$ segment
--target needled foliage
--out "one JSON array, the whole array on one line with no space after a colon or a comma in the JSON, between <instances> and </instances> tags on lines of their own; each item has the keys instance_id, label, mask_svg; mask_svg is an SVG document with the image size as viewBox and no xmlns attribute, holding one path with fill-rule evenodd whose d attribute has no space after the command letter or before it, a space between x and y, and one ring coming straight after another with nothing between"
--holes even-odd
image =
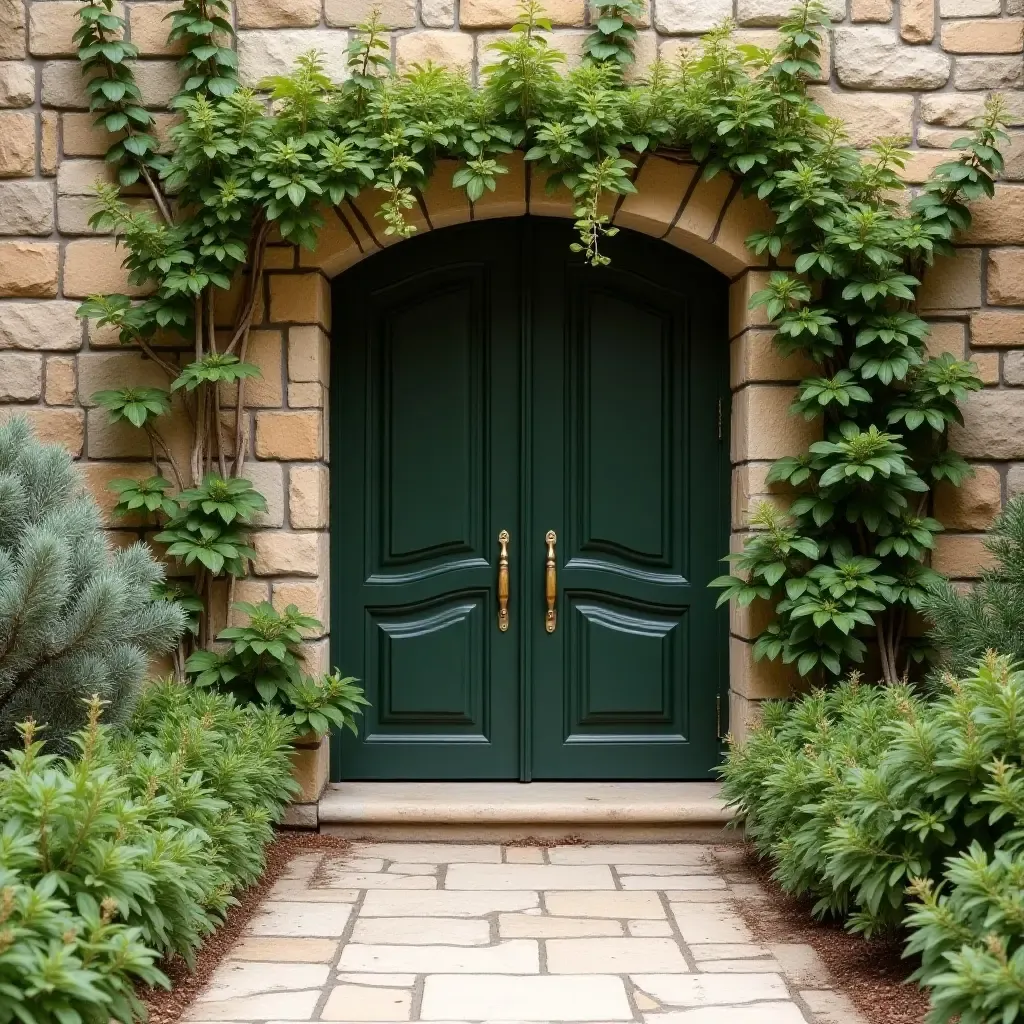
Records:
<instances>
[{"instance_id":1,"label":"needled foliage","mask_svg":"<svg viewBox=\"0 0 1024 1024\"><path fill-rule=\"evenodd\" d=\"M982 571L980 581L965 592L946 581L939 582L929 596L924 610L931 622L930 638L953 673L962 673L987 650L994 649L1006 655L1014 662L1024 662L1024 495L1010 501L996 520L985 540L985 545L994 557L994 565Z\"/></svg>"},{"instance_id":2,"label":"needled foliage","mask_svg":"<svg viewBox=\"0 0 1024 1024\"><path fill-rule=\"evenodd\" d=\"M48 722L48 736L57 741L80 727L84 720L83 697L97 693L108 704L110 721L120 723L129 717L152 656L173 649L184 626L184 613L175 604L154 599L152 589L163 581L164 572L143 543L111 552L101 527L98 509L87 493L68 453L60 446L43 444L33 437L25 420L17 418L0 427L0 747L16 742L15 724L29 717Z\"/></svg>"},{"instance_id":3,"label":"needled foliage","mask_svg":"<svg viewBox=\"0 0 1024 1024\"><path fill-rule=\"evenodd\" d=\"M964 678L947 677L935 700L924 700L905 686L864 686L853 680L790 703L767 702L762 723L744 746L731 749L724 770L724 795L738 813L759 853L773 862L775 879L788 891L815 898L814 913L846 918L848 928L865 934L909 928L908 952L921 953L922 965L915 977L932 990L934 1024L959 1016L964 1024L1008 1024L1020 1018L1024 973L1024 673L991 653Z\"/></svg>"},{"instance_id":4,"label":"needled foliage","mask_svg":"<svg viewBox=\"0 0 1024 1024\"><path fill-rule=\"evenodd\" d=\"M119 329L123 341L139 345L164 367L190 411L195 430L187 483L194 487L216 465L221 477L240 476L246 449L239 415L232 444L219 436L221 393L227 383L243 409L248 338L268 236L275 229L283 239L313 249L328 206L384 236L411 236L421 196L443 160L456 163L450 182L474 204L496 190L510 154L520 151L549 190L571 197L579 240L572 245L591 265L609 262L602 243L616 233L606 209L636 189L649 154L697 162L703 178L730 173L744 196L755 196L772 210L773 225L746 240L756 256L793 259L793 269L776 270L752 304L764 307L782 353L801 356L816 368L800 386L792 414L818 422L823 436L804 453L776 462L769 477L794 491L789 513L763 507L754 517L755 535L736 558L736 575L719 578L723 600L770 601L776 619L755 644L755 656L782 660L818 680L839 677L875 644L887 682L897 680L924 651L907 640L907 622L934 576L924 565L941 525L928 514L931 487L940 479L960 483L969 468L948 446L947 427L960 419L958 403L981 385L970 363L926 352L927 327L913 308L923 269L971 222L967 203L991 194L1000 169L1001 105L993 99L971 135L954 144L962 156L939 166L907 207L901 197L902 140L881 139L865 157L849 146L841 123L826 116L807 94L806 83L820 76L821 31L828 26L819 0L804 0L781 27L776 49L734 45L726 23L672 65L655 62L644 79L627 80L640 5L634 0L598 4L581 66L567 69L537 0L525 0L513 32L490 45L476 87L463 74L430 65L394 72L386 30L375 17L353 34L348 50L348 78L331 83L321 53L305 54L292 73L267 79L258 90L237 87L221 0L185 0L173 22L187 44L172 152L165 158L116 141L109 157L126 172L150 181L161 219L125 206L114 187L101 188L94 225L122 239L132 282L153 288L152 296L136 304L124 296L93 297L80 312ZM100 124L135 111L126 49L93 43L82 52ZM195 347L195 361L182 370L165 362L149 343L158 331L176 332ZM115 28L112 0L90 0L90 24L109 41ZM234 327L219 338L215 326L235 281ZM152 396L135 396L130 404L163 416ZM367 193L377 199L370 219L352 201ZM147 415L155 457L167 450Z\"/></svg>"},{"instance_id":5,"label":"needled foliage","mask_svg":"<svg viewBox=\"0 0 1024 1024\"><path fill-rule=\"evenodd\" d=\"M133 990L136 983L168 984L156 964L161 956L177 953L191 963L195 950L234 901L233 891L252 883L262 873L265 847L293 789L288 745L293 733L291 725L271 709L237 707L230 698L163 681L146 687L127 731L116 732L100 723L102 702L89 700L86 727L73 737L74 757L46 753L33 722L24 725L22 746L6 754L10 764L0 770L0 1009L1 1024L101 1024L145 1018L144 1008Z\"/></svg>"}]
</instances>

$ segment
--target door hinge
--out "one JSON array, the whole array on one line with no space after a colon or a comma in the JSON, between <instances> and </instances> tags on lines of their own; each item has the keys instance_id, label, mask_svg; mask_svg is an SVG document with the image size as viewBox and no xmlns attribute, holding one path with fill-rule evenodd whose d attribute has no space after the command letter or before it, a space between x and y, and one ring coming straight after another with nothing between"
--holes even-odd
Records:
<instances>
[{"instance_id":1,"label":"door hinge","mask_svg":"<svg viewBox=\"0 0 1024 1024\"><path fill-rule=\"evenodd\" d=\"M721 397L719 397L717 403L717 439L722 442L723 439L723 402Z\"/></svg>"},{"instance_id":2,"label":"door hinge","mask_svg":"<svg viewBox=\"0 0 1024 1024\"><path fill-rule=\"evenodd\" d=\"M721 716L721 695L717 693L716 698L716 739L722 739Z\"/></svg>"}]
</instances>

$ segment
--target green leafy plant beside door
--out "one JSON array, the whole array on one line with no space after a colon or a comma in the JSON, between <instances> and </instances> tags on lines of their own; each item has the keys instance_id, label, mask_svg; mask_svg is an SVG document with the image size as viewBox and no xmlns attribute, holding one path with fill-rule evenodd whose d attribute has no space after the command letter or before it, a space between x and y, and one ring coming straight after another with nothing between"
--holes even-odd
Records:
<instances>
[{"instance_id":1,"label":"green leafy plant beside door","mask_svg":"<svg viewBox=\"0 0 1024 1024\"><path fill-rule=\"evenodd\" d=\"M934 576L924 565L940 524L928 515L930 488L941 479L957 485L970 470L948 446L947 431L964 396L981 385L969 362L927 355L927 326L914 312L914 295L924 269L971 222L966 203L991 194L1000 167L1002 106L991 99L973 134L957 143L961 159L942 164L905 210L899 203L900 140L880 140L866 158L847 145L841 123L827 117L806 93L806 82L819 77L820 38L827 23L819 0L805 0L782 26L776 50L734 45L725 24L673 65L653 64L645 81L629 78L636 2L597 3L583 63L565 73L537 0L526 0L510 37L494 43L477 88L463 74L430 65L398 75L389 65L387 33L376 17L352 36L347 81L334 85L315 51L300 58L293 73L263 82L264 93L238 86L226 0L185 0L171 18L171 38L185 46L170 154L159 153L130 68L136 49L118 38L122 25L111 0L87 0L77 38L97 123L115 134L108 156L124 184L145 183L156 214L127 207L113 186L100 188L95 226L113 230L125 246L133 283L153 289L140 303L123 296L93 297L80 314L113 326L166 370L194 428L187 470L177 469L178 485L199 488L208 474L243 476L245 381L257 371L246 362L247 342L269 235L312 248L327 204L345 205L363 192L379 193L378 217L385 235L412 235L408 215L442 159L457 161L452 183L473 202L497 188L507 154L521 150L554 190L565 187L574 199L579 249L592 264L606 263L603 240L615 234L602 200L634 192L638 166L652 153L697 160L704 178L727 173L774 211L775 226L748 239L752 252L795 261L792 270L777 270L755 300L776 327L775 345L813 361L817 372L801 384L792 414L821 421L824 436L801 455L777 462L770 477L796 490L788 514L763 506L752 518L757 532L736 560L737 575L719 578L723 600L772 602L776 618L755 645L756 656L782 660L819 679L838 676L876 643L885 679L894 681L923 650L908 638L908 623ZM124 390L102 402L149 433L155 456L174 465L169 446L150 425L170 407L170 396ZM216 575L196 547L219 552L226 573L245 564L244 541L230 555L219 537L174 540ZM165 332L194 347L192 362L179 369L153 346ZM233 326L221 340L216 325L233 287ZM234 426L221 406L224 385L236 388ZM146 501L156 501L161 485L151 481Z\"/></svg>"}]
</instances>

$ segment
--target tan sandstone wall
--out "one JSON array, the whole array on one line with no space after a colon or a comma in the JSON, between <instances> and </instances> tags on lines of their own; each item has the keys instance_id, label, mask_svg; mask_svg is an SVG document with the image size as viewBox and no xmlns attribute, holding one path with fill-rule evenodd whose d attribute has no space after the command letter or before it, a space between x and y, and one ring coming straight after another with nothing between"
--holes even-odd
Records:
<instances>
[{"instance_id":1,"label":"tan sandstone wall","mask_svg":"<svg viewBox=\"0 0 1024 1024\"><path fill-rule=\"evenodd\" d=\"M118 251L88 227L90 184L104 173L105 138L91 126L71 39L76 0L0 0L0 414L26 413L44 438L61 442L82 459L89 483L105 510L114 502L104 486L111 478L151 473L139 432L110 424L89 398L96 389L134 382L166 384L160 373L105 332L85 327L73 316L78 300L95 291L125 290ZM255 577L238 585L237 598L294 603L328 622L328 478L327 427L330 308L328 278L354 260L349 238L324 244L332 253L301 258L286 246L272 249L251 354L265 378L250 389L248 473L271 506L256 536ZM948 146L994 88L1006 94L1014 128L1024 128L1024 0L828 0L834 20L827 55L827 79L813 88L824 108L845 120L858 147L885 133L910 136L913 156L905 177L913 185L949 156ZM1003 501L1024 488L1024 132L1016 130L995 201L979 204L957 260L938 265L926 283L920 304L933 325L933 348L968 355L978 363L987 388L970 401L956 444L976 464L977 474L960 492L941 491L936 510L949 529L937 546L934 565L957 579L971 578L983 558L981 536ZM657 212L659 204L679 221L676 204L659 193L658 165L651 163L640 196L623 204L621 221L695 251L734 277L731 319L734 546L739 545L750 501L764 495L769 461L806 441L805 428L785 411L802 368L777 358L762 324L745 310L745 297L758 286L759 271L745 273L735 251L741 229L755 214L738 206L732 229L720 198L708 232L686 231ZM368 17L372 0L236 0L240 71L247 81L288 69L296 55L315 46L327 52L330 72L340 78L350 27ZM430 59L477 70L487 59L485 45L511 24L514 0L381 0L382 17L393 27L392 54L400 67ZM791 0L655 0L637 46L641 67L659 54L667 60L722 18L734 18L740 38L768 45ZM136 73L148 106L160 110L178 81L162 18L176 4L157 0L125 2L130 37L144 54ZM759 627L756 614L733 612L731 645L733 725L741 731L762 697L786 693L792 677L769 665L751 665L748 643ZM577 60L586 31L585 0L548 0L557 46ZM449 194L438 204L434 226L468 215ZM520 198L492 204L492 216L524 211ZM324 664L326 639L315 642L316 663ZM116 523L115 540L136 536Z\"/></svg>"}]
</instances>

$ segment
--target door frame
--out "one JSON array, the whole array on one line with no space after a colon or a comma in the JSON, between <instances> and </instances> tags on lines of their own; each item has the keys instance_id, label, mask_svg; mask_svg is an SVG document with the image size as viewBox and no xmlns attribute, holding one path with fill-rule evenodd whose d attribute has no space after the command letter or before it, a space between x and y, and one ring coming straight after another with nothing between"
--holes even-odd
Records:
<instances>
[{"instance_id":1,"label":"door frame","mask_svg":"<svg viewBox=\"0 0 1024 1024\"><path fill-rule=\"evenodd\" d=\"M730 529L730 389L728 308L720 310L722 357L716 360L714 388L718 395L718 456L715 462L717 480L711 481L715 506L715 542L723 553L728 550ZM525 480L531 468L533 347L525 336L530 322L530 289L521 289L521 328L523 335L520 346L520 452L519 479ZM520 651L518 679L519 703L519 782L530 782L532 777L532 691L530 677L533 636L531 629L524 629ZM717 712L719 752L728 729L729 695L729 609L723 608L715 613L714 655L715 673L713 688ZM364 501L364 493L341 495L341 473L331 473L330 478L331 506L330 527L331 563L334 563L334 543L345 544L345 535L333 528L341 501ZM345 607L338 573L332 572L330 585L332 617L351 614L353 610ZM523 221L525 230L518 233L520 248L519 259L525 261L531 238L530 226L539 218L528 216L503 219ZM532 519L532 496L529 488L519 487L519 516L524 528ZM341 745L336 738L331 745L330 776L332 782L343 781L341 770ZM523 623L526 614L525 603L529 596L525 585L513 589L513 612ZM337 383L341 360L332 359L329 371L335 395L339 394ZM345 440L333 423L330 427L331 446L336 453ZM468 223L453 229L471 229ZM334 629L329 633L329 643L333 643ZM637 233L640 238L650 242L650 237ZM669 250L681 251L664 241ZM336 415L335 424L342 422Z\"/></svg>"}]
</instances>

